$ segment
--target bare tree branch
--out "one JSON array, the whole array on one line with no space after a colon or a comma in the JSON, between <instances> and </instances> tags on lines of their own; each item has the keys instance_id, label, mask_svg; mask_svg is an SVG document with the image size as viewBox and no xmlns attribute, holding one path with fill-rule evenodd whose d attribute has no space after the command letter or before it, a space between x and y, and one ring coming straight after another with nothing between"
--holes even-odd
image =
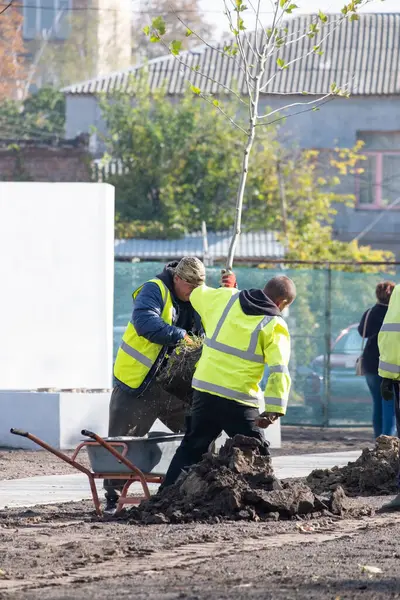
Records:
<instances>
[{"instance_id":1,"label":"bare tree branch","mask_svg":"<svg viewBox=\"0 0 400 600\"><path fill-rule=\"evenodd\" d=\"M275 114L296 106L307 106L314 105L325 100L327 98L333 95L335 95L331 92L326 94L319 98L312 100L308 102L297 102L290 104L278 109L276 109L267 114L260 116L258 116L258 119L263 119L268 118L274 114ZM261 126L264 124L260 123L256 126Z\"/></svg>"},{"instance_id":2,"label":"bare tree branch","mask_svg":"<svg viewBox=\"0 0 400 600\"><path fill-rule=\"evenodd\" d=\"M1 15L7 11L5 10L8 10L12 5L14 1L15 0L10 0L8 4L0 11L0 15Z\"/></svg>"},{"instance_id":3,"label":"bare tree branch","mask_svg":"<svg viewBox=\"0 0 400 600\"><path fill-rule=\"evenodd\" d=\"M236 37L240 54L242 58L244 64L246 84L247 84L249 98L250 100L250 104L249 111L251 108L253 101L252 88L250 80L251 76L251 73L247 57L240 39L238 34ZM226 13L232 31L233 33L234 28L230 12L227 5L227 0L223 0Z\"/></svg>"},{"instance_id":4,"label":"bare tree branch","mask_svg":"<svg viewBox=\"0 0 400 600\"><path fill-rule=\"evenodd\" d=\"M249 48L256 60L259 58L257 51L253 48L252 44L251 44L246 32L244 28L242 31L243 38L247 44ZM231 0L231 5L232 3L233 8L237 13L237 18L236 16L237 22L237 31L240 32L240 21L241 19L240 14L238 10L236 10L236 6L234 0Z\"/></svg>"},{"instance_id":5,"label":"bare tree branch","mask_svg":"<svg viewBox=\"0 0 400 600\"><path fill-rule=\"evenodd\" d=\"M257 52L259 57L261 58L261 55L262 41L265 34L264 31L264 27L261 21L260 16L260 1L262 0L257 0L257 7L256 9L251 1L252 0L248 0L248 2L252 9L255 15L256 20L255 25L255 43ZM261 44L259 48L258 41L258 27L260 27L261 35Z\"/></svg>"},{"instance_id":6,"label":"bare tree branch","mask_svg":"<svg viewBox=\"0 0 400 600\"><path fill-rule=\"evenodd\" d=\"M246 135L248 135L248 131L247 131L235 122L219 105L215 105L210 99L210 98L206 96L202 93L200 92L199 96L216 109L236 128Z\"/></svg>"},{"instance_id":7,"label":"bare tree branch","mask_svg":"<svg viewBox=\"0 0 400 600\"><path fill-rule=\"evenodd\" d=\"M241 99L238 94L226 86L215 80L207 76L200 72L195 70L184 62L179 55L172 54L167 44L161 39L160 41L167 50L176 61L181 65L183 74L185 74L184 69L188 69L203 77L204 77L223 87L228 91L236 96L240 99L242 103L248 106L248 104ZM214 107L216 109L234 126L243 133L247 134L248 132L234 121L232 117L231 117L223 110L219 104L215 104L204 94L200 90L199 96ZM186 76L188 83L194 87L194 83Z\"/></svg>"},{"instance_id":8,"label":"bare tree branch","mask_svg":"<svg viewBox=\"0 0 400 600\"><path fill-rule=\"evenodd\" d=\"M284 120L286 120L297 115L309 112L314 110L314 107L303 110L299 111L298 111L289 115L283 116L273 120L273 121L265 123L260 124L257 126L269 126ZM336 98L337 97L332 95L322 103L321 106L326 104L330 102Z\"/></svg>"},{"instance_id":9,"label":"bare tree branch","mask_svg":"<svg viewBox=\"0 0 400 600\"><path fill-rule=\"evenodd\" d=\"M240 70L244 72L244 68L235 56L231 55L220 49L216 46L214 46L208 42L201 36L195 31L191 29L189 25L183 21L183 20L175 10L173 12L175 16L184 27L191 31L193 35L207 47L220 54L228 58L233 60ZM172 6L171 9L172 11Z\"/></svg>"},{"instance_id":10,"label":"bare tree branch","mask_svg":"<svg viewBox=\"0 0 400 600\"><path fill-rule=\"evenodd\" d=\"M285 69L301 60L306 58L316 51L312 49L307 52L301 56L297 57L285 64ZM273 74L261 88L260 91L264 91L273 80L278 75L279 71L275 71ZM339 23L328 33L321 40L318 45L322 44L339 26L345 17L339 19Z\"/></svg>"},{"instance_id":11,"label":"bare tree branch","mask_svg":"<svg viewBox=\"0 0 400 600\"><path fill-rule=\"evenodd\" d=\"M161 39L160 41L170 55L183 67L204 78L221 87L231 94L235 96L239 101L247 107L249 106L247 102L245 102L241 96L231 88L222 83L210 76L199 70L191 66L184 62L180 56L172 53L168 45ZM190 78L186 77L188 81L191 85L195 85L188 79Z\"/></svg>"}]
</instances>

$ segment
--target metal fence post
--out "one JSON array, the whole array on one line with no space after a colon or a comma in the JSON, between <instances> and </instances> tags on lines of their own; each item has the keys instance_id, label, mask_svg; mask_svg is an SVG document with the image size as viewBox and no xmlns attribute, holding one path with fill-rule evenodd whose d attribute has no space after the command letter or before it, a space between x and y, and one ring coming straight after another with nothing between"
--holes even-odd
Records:
<instances>
[{"instance_id":1,"label":"metal fence post","mask_svg":"<svg viewBox=\"0 0 400 600\"><path fill-rule=\"evenodd\" d=\"M329 427L329 415L330 393L331 352L331 328L332 306L332 276L330 264L327 264L326 271L325 302L325 342L324 365L324 391L323 398L324 396L323 413L323 427Z\"/></svg>"}]
</instances>

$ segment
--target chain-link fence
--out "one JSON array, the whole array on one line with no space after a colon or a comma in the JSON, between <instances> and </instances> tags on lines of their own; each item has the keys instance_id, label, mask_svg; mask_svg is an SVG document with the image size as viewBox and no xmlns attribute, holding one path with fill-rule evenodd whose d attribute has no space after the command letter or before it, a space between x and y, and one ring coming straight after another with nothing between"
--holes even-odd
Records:
<instances>
[{"instance_id":1,"label":"chain-link fence","mask_svg":"<svg viewBox=\"0 0 400 600\"><path fill-rule=\"evenodd\" d=\"M266 281L274 275L283 273L295 280L298 295L287 316L292 339L292 354L290 368L293 381L289 408L284 423L295 425L342 426L353 426L370 425L372 418L372 402L364 377L357 377L355 373L355 362L361 351L361 338L356 329L363 313L376 302L375 289L377 283L385 279L397 281L396 270L398 266L383 267L381 273L345 272L330 268L295 268L262 269L247 267L235 267L239 289L263 287ZM141 284L163 270L163 263L145 263L116 262L115 267L114 352L115 354L126 325L131 316L132 304L131 292ZM215 287L219 286L220 267L207 268L207 283Z\"/></svg>"}]
</instances>

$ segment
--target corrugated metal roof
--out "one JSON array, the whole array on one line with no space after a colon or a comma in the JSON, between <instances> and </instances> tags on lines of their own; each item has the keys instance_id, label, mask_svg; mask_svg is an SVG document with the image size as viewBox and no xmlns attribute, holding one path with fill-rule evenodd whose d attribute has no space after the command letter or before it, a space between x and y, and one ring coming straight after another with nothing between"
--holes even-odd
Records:
<instances>
[{"instance_id":1,"label":"corrugated metal roof","mask_svg":"<svg viewBox=\"0 0 400 600\"><path fill-rule=\"evenodd\" d=\"M179 259L185 256L204 257L203 244L203 238L201 233L195 233L176 240L121 239L115 241L115 260L124 260L137 258L142 259ZM253 259L282 258L284 254L284 248L277 240L275 232L250 232L241 234L235 255L238 260ZM231 236L231 232L207 233L208 244L208 257L214 260L222 259L227 256Z\"/></svg>"},{"instance_id":2,"label":"corrugated metal roof","mask_svg":"<svg viewBox=\"0 0 400 600\"><path fill-rule=\"evenodd\" d=\"M322 95L328 93L332 82L340 86L348 85L352 95L390 95L399 93L400 43L400 13L372 14L359 14L359 21L350 21L339 14L332 14L317 36L311 39L305 34L300 41L283 47L268 60L263 83L274 77L265 89L264 94L297 94L304 91ZM190 73L192 83L206 93L228 93L212 81L184 67L171 55L151 60L148 65L150 87L153 91L165 83L169 95L182 94L187 86L186 75ZM229 87L238 87L244 94L245 86L243 74L233 59L222 55L224 42L213 48L203 46L181 54L182 60L190 67L198 66L203 73ZM144 66L135 67L67 87L62 91L69 94L92 94L127 89L131 75L135 76ZM303 15L286 22L289 39L296 39L310 30L311 24L317 22L315 15ZM288 69L278 70L276 63L277 56L288 63L300 56L304 57L294 62ZM324 52L322 56L315 54L312 49L321 42ZM254 33L249 33L249 38L254 38Z\"/></svg>"}]
</instances>

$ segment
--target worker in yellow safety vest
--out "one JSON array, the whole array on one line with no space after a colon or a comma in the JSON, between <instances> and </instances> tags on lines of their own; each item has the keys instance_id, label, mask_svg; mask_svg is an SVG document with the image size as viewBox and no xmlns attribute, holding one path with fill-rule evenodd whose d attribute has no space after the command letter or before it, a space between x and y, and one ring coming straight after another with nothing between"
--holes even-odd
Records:
<instances>
[{"instance_id":1,"label":"worker in yellow safety vest","mask_svg":"<svg viewBox=\"0 0 400 600\"><path fill-rule=\"evenodd\" d=\"M125 330L114 364L114 386L110 402L109 419L109 436L121 436L132 435L140 437L148 433L157 417L176 434L184 431L188 407L184 401L166 392L157 382L156 375L166 366L170 348L174 348L184 338L190 341L190 334L202 335L202 322L189 300L190 295L197 286L205 283L205 268L202 262L195 257L185 257L180 260L167 264L161 273L141 286L133 292L133 309L132 316ZM105 480L104 485L106 492L106 512L111 513L115 511L119 497L119 493L125 482L118 480Z\"/></svg>"},{"instance_id":2,"label":"worker in yellow safety vest","mask_svg":"<svg viewBox=\"0 0 400 600\"><path fill-rule=\"evenodd\" d=\"M380 356L379 361L379 374L382 378L381 389L382 398L385 400L391 400L394 395L395 401L395 406L397 434L400 438L400 329L400 285L397 285L394 289L391 296L387 312L380 331L378 335L378 344ZM382 507L382 510L393 510L400 511L400 493L392 501ZM399 477L399 488L400 486L400 475Z\"/></svg>"},{"instance_id":3,"label":"worker in yellow safety vest","mask_svg":"<svg viewBox=\"0 0 400 600\"><path fill-rule=\"evenodd\" d=\"M295 300L296 290L293 281L284 276L275 277L268 282L263 289L236 290L236 277L230 272L223 277L223 287L215 289L203 285L195 289L190 296L190 301L202 320L206 335L202 352L192 382L194 391L189 428L171 463L162 487L166 487L174 483L182 471L199 461L213 440L224 431L231 437L237 434L257 438L268 453L268 446L261 428L271 424L286 412L291 380L288 369L290 354L290 338L287 326L280 312ZM263 398L260 386L266 363L269 367L269 376ZM264 403L264 411L259 412Z\"/></svg>"}]
</instances>

